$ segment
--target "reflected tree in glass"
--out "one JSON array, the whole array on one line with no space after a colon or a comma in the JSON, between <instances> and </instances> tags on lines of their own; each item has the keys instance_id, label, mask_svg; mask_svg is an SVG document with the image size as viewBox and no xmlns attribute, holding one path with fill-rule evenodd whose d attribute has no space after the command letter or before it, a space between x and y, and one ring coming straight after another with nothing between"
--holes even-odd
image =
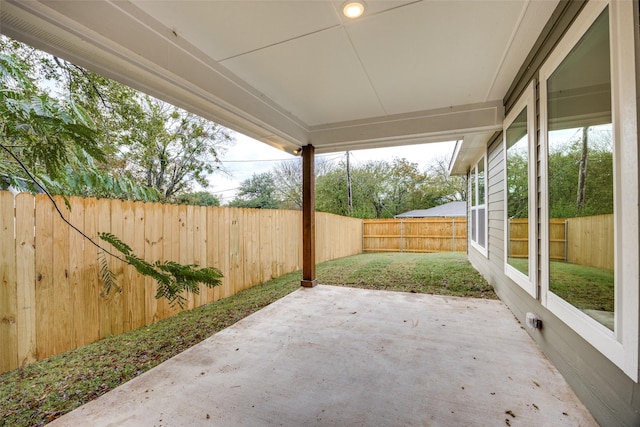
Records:
<instances>
[{"instance_id":1,"label":"reflected tree in glass","mask_svg":"<svg viewBox=\"0 0 640 427\"><path fill-rule=\"evenodd\" d=\"M610 329L614 329L614 289L615 285L614 262L614 201L612 117L608 11L606 9L547 80L548 118L548 155L549 263L549 290Z\"/></svg>"},{"instance_id":2,"label":"reflected tree in glass","mask_svg":"<svg viewBox=\"0 0 640 427\"><path fill-rule=\"evenodd\" d=\"M508 246L507 263L527 276L529 275L529 214L528 210L529 190L528 174L529 170L529 146L527 130L527 108L524 108L506 130L507 208Z\"/></svg>"},{"instance_id":3,"label":"reflected tree in glass","mask_svg":"<svg viewBox=\"0 0 640 427\"><path fill-rule=\"evenodd\" d=\"M478 162L477 169L478 192L477 199L477 243L484 248L486 245L486 231L485 227L486 221L486 211L485 200L486 196L485 191L486 186L485 183L485 160L484 157Z\"/></svg>"}]
</instances>

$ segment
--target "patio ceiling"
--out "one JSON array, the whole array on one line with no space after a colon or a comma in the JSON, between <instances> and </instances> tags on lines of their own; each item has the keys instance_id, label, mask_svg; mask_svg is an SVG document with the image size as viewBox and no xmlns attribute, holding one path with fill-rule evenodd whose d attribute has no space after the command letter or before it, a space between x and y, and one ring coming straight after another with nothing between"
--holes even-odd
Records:
<instances>
[{"instance_id":1,"label":"patio ceiling","mask_svg":"<svg viewBox=\"0 0 640 427\"><path fill-rule=\"evenodd\" d=\"M557 4L555 0L368 1L364 16L351 21L341 15L341 0L294 1L137 1L36 1L0 0L1 32L175 104L273 146L292 153L307 144L314 144L317 153L418 143L468 139L474 145L483 143L494 131L501 129L503 116L502 98Z\"/></svg>"}]
</instances>

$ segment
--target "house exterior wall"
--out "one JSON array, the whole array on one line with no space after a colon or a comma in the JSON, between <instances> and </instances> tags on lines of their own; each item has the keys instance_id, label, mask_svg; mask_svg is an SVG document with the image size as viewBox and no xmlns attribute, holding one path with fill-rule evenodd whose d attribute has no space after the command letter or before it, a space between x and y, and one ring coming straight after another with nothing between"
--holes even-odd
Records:
<instances>
[{"instance_id":1,"label":"house exterior wall","mask_svg":"<svg viewBox=\"0 0 640 427\"><path fill-rule=\"evenodd\" d=\"M640 386L611 361L545 307L505 274L504 253L505 202L504 177L504 153L502 133L497 133L488 143L486 155L488 160L487 186L488 232L487 252L486 256L472 246L468 245L468 257L473 266L494 286L496 292L524 326L526 312L535 312L543 321L543 328L539 330L525 329L558 369L599 423L604 426L640 426ZM512 89L505 97L505 106L508 110L518 97L528 81L535 78L542 63L582 8L582 2L569 2L565 4L561 3L551 19L540 39L545 41L537 44L521 69L527 71L520 74L512 85ZM538 209L543 198L540 193L540 182L546 173L540 166L540 145L538 137L537 148L537 205ZM638 58L638 15L635 20L636 32L635 36L636 58ZM540 253L538 248L538 272L541 264ZM638 3L634 1L634 10L638 13ZM535 128L540 131L538 119ZM640 253L634 256L640 261ZM536 89L537 101L540 92ZM469 231L468 242L472 238ZM635 182L636 190L640 183Z\"/></svg>"}]
</instances>

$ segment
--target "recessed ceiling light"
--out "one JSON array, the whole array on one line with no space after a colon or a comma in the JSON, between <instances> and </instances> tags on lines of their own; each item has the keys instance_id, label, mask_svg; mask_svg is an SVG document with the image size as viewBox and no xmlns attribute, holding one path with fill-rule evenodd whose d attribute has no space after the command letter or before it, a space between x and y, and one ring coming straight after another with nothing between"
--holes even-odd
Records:
<instances>
[{"instance_id":1,"label":"recessed ceiling light","mask_svg":"<svg viewBox=\"0 0 640 427\"><path fill-rule=\"evenodd\" d=\"M348 1L344 3L342 10L345 17L352 19L358 18L363 14L365 7L364 1L355 0L351 1Z\"/></svg>"}]
</instances>

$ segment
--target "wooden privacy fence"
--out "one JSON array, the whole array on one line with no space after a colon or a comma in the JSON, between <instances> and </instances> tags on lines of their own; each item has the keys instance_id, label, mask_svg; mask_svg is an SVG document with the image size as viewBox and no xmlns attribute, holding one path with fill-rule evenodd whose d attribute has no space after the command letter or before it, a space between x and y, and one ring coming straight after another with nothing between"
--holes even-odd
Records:
<instances>
[{"instance_id":1,"label":"wooden privacy fence","mask_svg":"<svg viewBox=\"0 0 640 427\"><path fill-rule=\"evenodd\" d=\"M363 227L363 248L365 252L449 252L466 251L467 243L467 222L465 217L457 217L453 218L415 218L399 219L364 220Z\"/></svg>"},{"instance_id":2,"label":"wooden privacy fence","mask_svg":"<svg viewBox=\"0 0 640 427\"><path fill-rule=\"evenodd\" d=\"M549 226L550 242L549 255L552 260L560 260L575 264L607 269L614 269L614 221L613 214L561 219L551 219ZM523 258L528 257L528 219L511 219L508 224L509 230L508 257Z\"/></svg>"},{"instance_id":3,"label":"wooden privacy fence","mask_svg":"<svg viewBox=\"0 0 640 427\"><path fill-rule=\"evenodd\" d=\"M613 214L592 216L567 219L567 261L571 263L595 267L612 270L614 269L614 218Z\"/></svg>"},{"instance_id":4,"label":"wooden privacy fence","mask_svg":"<svg viewBox=\"0 0 640 427\"><path fill-rule=\"evenodd\" d=\"M0 192L0 373L92 342L105 337L125 332L176 314L180 309L169 307L165 300L155 300L156 285L152 280L139 275L133 268L113 258L108 261L121 289L105 295L98 273L98 249L62 221L45 195L18 194L15 198L10 192ZM97 232L111 232L132 247L135 253L149 261L166 260L218 267L224 275L221 286L211 289L202 286L200 295L188 295L186 309L198 307L283 274L300 269L302 262L302 220L300 211L261 210L160 204L113 200L70 198L71 211L66 210L63 199L57 198L58 204L69 221L98 242ZM316 256L318 262L362 252L362 220L321 213L316 213Z\"/></svg>"},{"instance_id":5,"label":"wooden privacy fence","mask_svg":"<svg viewBox=\"0 0 640 427\"><path fill-rule=\"evenodd\" d=\"M509 237L508 244L508 257L515 258L528 258L529 254L529 237L528 239L529 222L528 218L512 218L507 223ZM558 260L567 261L567 256L566 219L551 219L549 224L550 242L549 254L552 260Z\"/></svg>"}]
</instances>

